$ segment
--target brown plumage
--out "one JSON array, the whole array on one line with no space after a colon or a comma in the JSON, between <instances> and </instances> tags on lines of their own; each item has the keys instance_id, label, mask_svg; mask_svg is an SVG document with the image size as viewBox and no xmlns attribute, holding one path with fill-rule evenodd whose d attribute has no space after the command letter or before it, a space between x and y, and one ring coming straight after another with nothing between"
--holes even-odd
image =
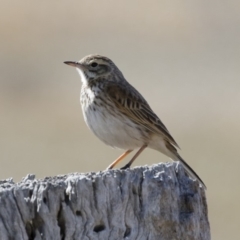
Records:
<instances>
[{"instance_id":1,"label":"brown plumage","mask_svg":"<svg viewBox=\"0 0 240 240\"><path fill-rule=\"evenodd\" d=\"M192 176L197 178L201 184L205 187L204 183L194 171L181 157L177 151L178 145L165 126L151 108L147 102L139 92L132 86L126 80L121 72L113 62L109 58L98 55L90 55L77 62L64 62L67 64L76 67L81 77L82 83L81 97L80 98L85 122L97 137L105 143L113 147L120 148L126 150L122 155L111 164L108 168L112 168L130 153L133 149L139 149L130 161L123 169L130 167L132 163L146 147L154 149L161 152L169 157L173 160L182 162L185 168Z\"/></svg>"}]
</instances>

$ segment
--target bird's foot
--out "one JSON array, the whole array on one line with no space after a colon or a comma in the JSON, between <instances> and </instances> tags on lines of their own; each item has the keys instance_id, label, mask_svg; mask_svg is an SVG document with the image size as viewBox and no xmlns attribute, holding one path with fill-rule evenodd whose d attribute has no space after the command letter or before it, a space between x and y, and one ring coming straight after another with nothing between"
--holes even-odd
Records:
<instances>
[{"instance_id":1,"label":"bird's foot","mask_svg":"<svg viewBox=\"0 0 240 240\"><path fill-rule=\"evenodd\" d=\"M119 169L124 170L130 168L131 165L129 164L127 164L123 167Z\"/></svg>"}]
</instances>

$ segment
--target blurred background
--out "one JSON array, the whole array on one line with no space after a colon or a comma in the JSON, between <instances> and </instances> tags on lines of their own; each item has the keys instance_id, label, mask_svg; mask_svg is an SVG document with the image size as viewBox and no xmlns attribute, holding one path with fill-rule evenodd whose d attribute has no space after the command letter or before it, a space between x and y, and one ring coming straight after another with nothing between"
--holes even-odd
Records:
<instances>
[{"instance_id":1,"label":"blurred background","mask_svg":"<svg viewBox=\"0 0 240 240\"><path fill-rule=\"evenodd\" d=\"M0 14L0 179L13 177L16 182L29 173L35 173L38 178L74 172L83 172L103 170L122 153L103 144L87 129L82 116L79 100L79 95L81 84L79 74L72 68L62 63L67 60L78 60L91 53L99 53L112 59L122 71L129 82L139 90L162 120L182 149L181 154L206 183L212 239L222 240L239 238L240 208L239 172L240 162L239 146L240 140L240 46L240 2L236 0L226 1L125 1L52 1L42 2L16 1L2 1ZM152 150L147 150L135 161L135 166L157 163L170 160L161 154Z\"/></svg>"}]
</instances>

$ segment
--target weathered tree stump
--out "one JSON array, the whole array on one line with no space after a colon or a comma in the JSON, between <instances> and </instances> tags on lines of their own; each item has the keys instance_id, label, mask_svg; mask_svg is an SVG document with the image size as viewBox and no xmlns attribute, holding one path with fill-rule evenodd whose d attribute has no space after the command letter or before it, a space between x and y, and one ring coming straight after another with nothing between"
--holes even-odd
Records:
<instances>
[{"instance_id":1,"label":"weathered tree stump","mask_svg":"<svg viewBox=\"0 0 240 240\"><path fill-rule=\"evenodd\" d=\"M53 240L63 239L67 240L71 239L90 240L100 239L104 240L108 239L113 240L125 239L152 240L210 240L210 230L207 213L207 204L204 190L197 181L190 179L181 165L174 163L163 163L149 167L145 166L127 170L112 170L95 173L88 173L84 174L76 173L62 176L48 177L42 180L37 180L34 175L28 175L19 183L14 183L11 179L0 181L0 240L40 239Z\"/></svg>"}]
</instances>

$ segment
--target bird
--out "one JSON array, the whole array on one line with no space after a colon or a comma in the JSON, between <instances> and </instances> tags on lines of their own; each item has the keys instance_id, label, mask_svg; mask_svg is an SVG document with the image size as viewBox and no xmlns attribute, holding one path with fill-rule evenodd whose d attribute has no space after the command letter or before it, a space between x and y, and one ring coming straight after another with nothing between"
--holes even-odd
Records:
<instances>
[{"instance_id":1,"label":"bird","mask_svg":"<svg viewBox=\"0 0 240 240\"><path fill-rule=\"evenodd\" d=\"M205 184L197 174L178 153L179 146L169 132L158 116L156 115L142 95L127 81L120 70L110 58L96 54L91 54L83 58L79 61L65 61L64 63L76 68L80 76L82 84L80 96L80 101L85 122L90 130L104 143L114 148L123 149L125 152L109 165L107 169L112 169L130 153L137 148L138 150L128 163L120 169L128 169L136 159L147 147L158 151L175 161L181 162L186 170L192 177L197 179L204 188L206 188Z\"/></svg>"}]
</instances>

